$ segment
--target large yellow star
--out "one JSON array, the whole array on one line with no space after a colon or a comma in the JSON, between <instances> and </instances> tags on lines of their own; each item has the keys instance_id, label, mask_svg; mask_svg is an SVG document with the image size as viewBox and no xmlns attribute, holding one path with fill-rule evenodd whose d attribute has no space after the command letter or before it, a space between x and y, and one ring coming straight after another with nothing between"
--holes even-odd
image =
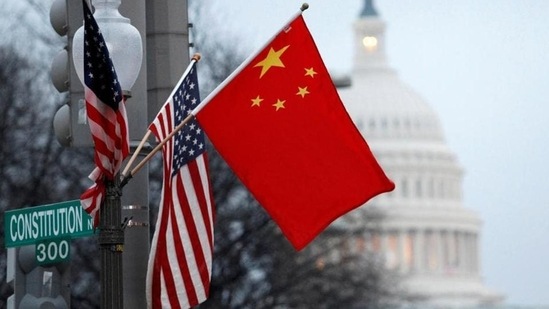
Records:
<instances>
[{"instance_id":1,"label":"large yellow star","mask_svg":"<svg viewBox=\"0 0 549 309\"><path fill-rule=\"evenodd\" d=\"M297 91L296 95L300 95L303 99L305 96L306 95L310 93L307 88L309 87L298 87L298 93Z\"/></svg>"},{"instance_id":2,"label":"large yellow star","mask_svg":"<svg viewBox=\"0 0 549 309\"><path fill-rule=\"evenodd\" d=\"M310 68L305 68L306 74L305 72L305 76L309 76L313 78L314 78L314 75L318 73L314 71L313 67Z\"/></svg>"},{"instance_id":3,"label":"large yellow star","mask_svg":"<svg viewBox=\"0 0 549 309\"><path fill-rule=\"evenodd\" d=\"M277 102L272 106L276 107L276 111L277 111L282 108L286 108L285 107L284 105L286 101L284 100L277 99Z\"/></svg>"},{"instance_id":4,"label":"large yellow star","mask_svg":"<svg viewBox=\"0 0 549 309\"><path fill-rule=\"evenodd\" d=\"M285 52L289 45L286 46L276 51L271 47L268 54L265 59L264 59L253 66L256 67L261 66L262 68L260 76L260 78L272 67L285 67L281 60L280 59L281 55Z\"/></svg>"},{"instance_id":5,"label":"large yellow star","mask_svg":"<svg viewBox=\"0 0 549 309\"><path fill-rule=\"evenodd\" d=\"M252 103L251 107L255 106L258 106L258 108L263 100L259 95L256 98L252 99L251 98Z\"/></svg>"}]
</instances>

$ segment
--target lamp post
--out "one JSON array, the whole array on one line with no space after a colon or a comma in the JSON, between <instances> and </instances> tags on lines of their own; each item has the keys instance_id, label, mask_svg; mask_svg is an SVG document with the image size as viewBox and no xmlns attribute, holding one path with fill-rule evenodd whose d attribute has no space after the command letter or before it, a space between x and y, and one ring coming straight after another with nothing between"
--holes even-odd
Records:
<instances>
[{"instance_id":1,"label":"lamp post","mask_svg":"<svg viewBox=\"0 0 549 309\"><path fill-rule=\"evenodd\" d=\"M106 196L100 214L99 240L101 255L101 308L123 308L123 279L122 254L124 246L124 231L122 226L121 201L121 191L119 178L115 177L114 181L106 181ZM132 97L130 90L138 77L143 57L142 41L138 30L130 24L130 20L119 13L118 8L121 4L121 0L95 0L93 3L95 8L94 17L98 24L107 45L112 61L117 73L118 80L126 98ZM77 73L82 83L84 83L84 46L83 41L84 31L82 27L76 31L73 41L73 59Z\"/></svg>"}]
</instances>

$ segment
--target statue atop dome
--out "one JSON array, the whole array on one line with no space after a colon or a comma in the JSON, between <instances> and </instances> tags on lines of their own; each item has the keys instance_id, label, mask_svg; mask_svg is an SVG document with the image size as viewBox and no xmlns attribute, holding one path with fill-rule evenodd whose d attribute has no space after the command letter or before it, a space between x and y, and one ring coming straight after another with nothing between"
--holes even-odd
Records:
<instances>
[{"instance_id":1,"label":"statue atop dome","mask_svg":"<svg viewBox=\"0 0 549 309\"><path fill-rule=\"evenodd\" d=\"M360 14L360 17L377 16L378 16L378 14L373 4L373 0L365 0L363 9L362 10Z\"/></svg>"}]
</instances>

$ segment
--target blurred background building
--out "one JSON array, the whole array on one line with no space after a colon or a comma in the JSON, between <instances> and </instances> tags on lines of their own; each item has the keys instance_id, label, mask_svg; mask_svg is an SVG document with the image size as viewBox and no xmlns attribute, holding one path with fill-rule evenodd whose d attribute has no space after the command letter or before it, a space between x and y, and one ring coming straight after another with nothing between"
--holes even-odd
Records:
<instances>
[{"instance_id":1,"label":"blurred background building","mask_svg":"<svg viewBox=\"0 0 549 309\"><path fill-rule=\"evenodd\" d=\"M481 274L481 253L479 245L482 222L477 214L463 205L462 196L463 169L456 156L446 144L438 117L427 102L400 80L396 72L388 65L385 49L385 23L380 17L371 0L365 0L364 7L354 25L355 54L353 68L350 78L336 80L340 87L339 93L348 111L387 174L396 184L396 190L378 197L369 202L368 206L360 208L337 221L334 226L356 231L346 247L356 252L373 252L382 257L386 267L397 272L404 279L403 286L413 299L427 305L437 307L466 307L501 303L504 296L484 286ZM369 223L372 212L371 207L380 213L382 218L374 226Z\"/></svg>"}]
</instances>

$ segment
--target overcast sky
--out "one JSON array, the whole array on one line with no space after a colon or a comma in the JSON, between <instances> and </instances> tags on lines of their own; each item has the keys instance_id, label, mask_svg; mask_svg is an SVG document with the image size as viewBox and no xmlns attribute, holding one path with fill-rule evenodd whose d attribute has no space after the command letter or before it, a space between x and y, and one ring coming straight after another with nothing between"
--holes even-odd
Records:
<instances>
[{"instance_id":1,"label":"overcast sky","mask_svg":"<svg viewBox=\"0 0 549 309\"><path fill-rule=\"evenodd\" d=\"M390 65L396 70L403 81L420 93L439 115L447 141L465 169L464 188L465 206L476 210L484 222L482 233L482 274L488 286L506 294L508 303L527 305L549 304L549 163L549 65L549 0L378 0L375 4L381 16L387 23L387 49ZM363 0L309 0L310 7L303 15L330 71L349 72L352 64L352 22L358 17ZM299 8L302 1L285 0L271 1L242 0L216 1L208 0L219 17L218 22L226 25L227 31L234 31L254 50L258 48L278 30Z\"/></svg>"}]
</instances>

